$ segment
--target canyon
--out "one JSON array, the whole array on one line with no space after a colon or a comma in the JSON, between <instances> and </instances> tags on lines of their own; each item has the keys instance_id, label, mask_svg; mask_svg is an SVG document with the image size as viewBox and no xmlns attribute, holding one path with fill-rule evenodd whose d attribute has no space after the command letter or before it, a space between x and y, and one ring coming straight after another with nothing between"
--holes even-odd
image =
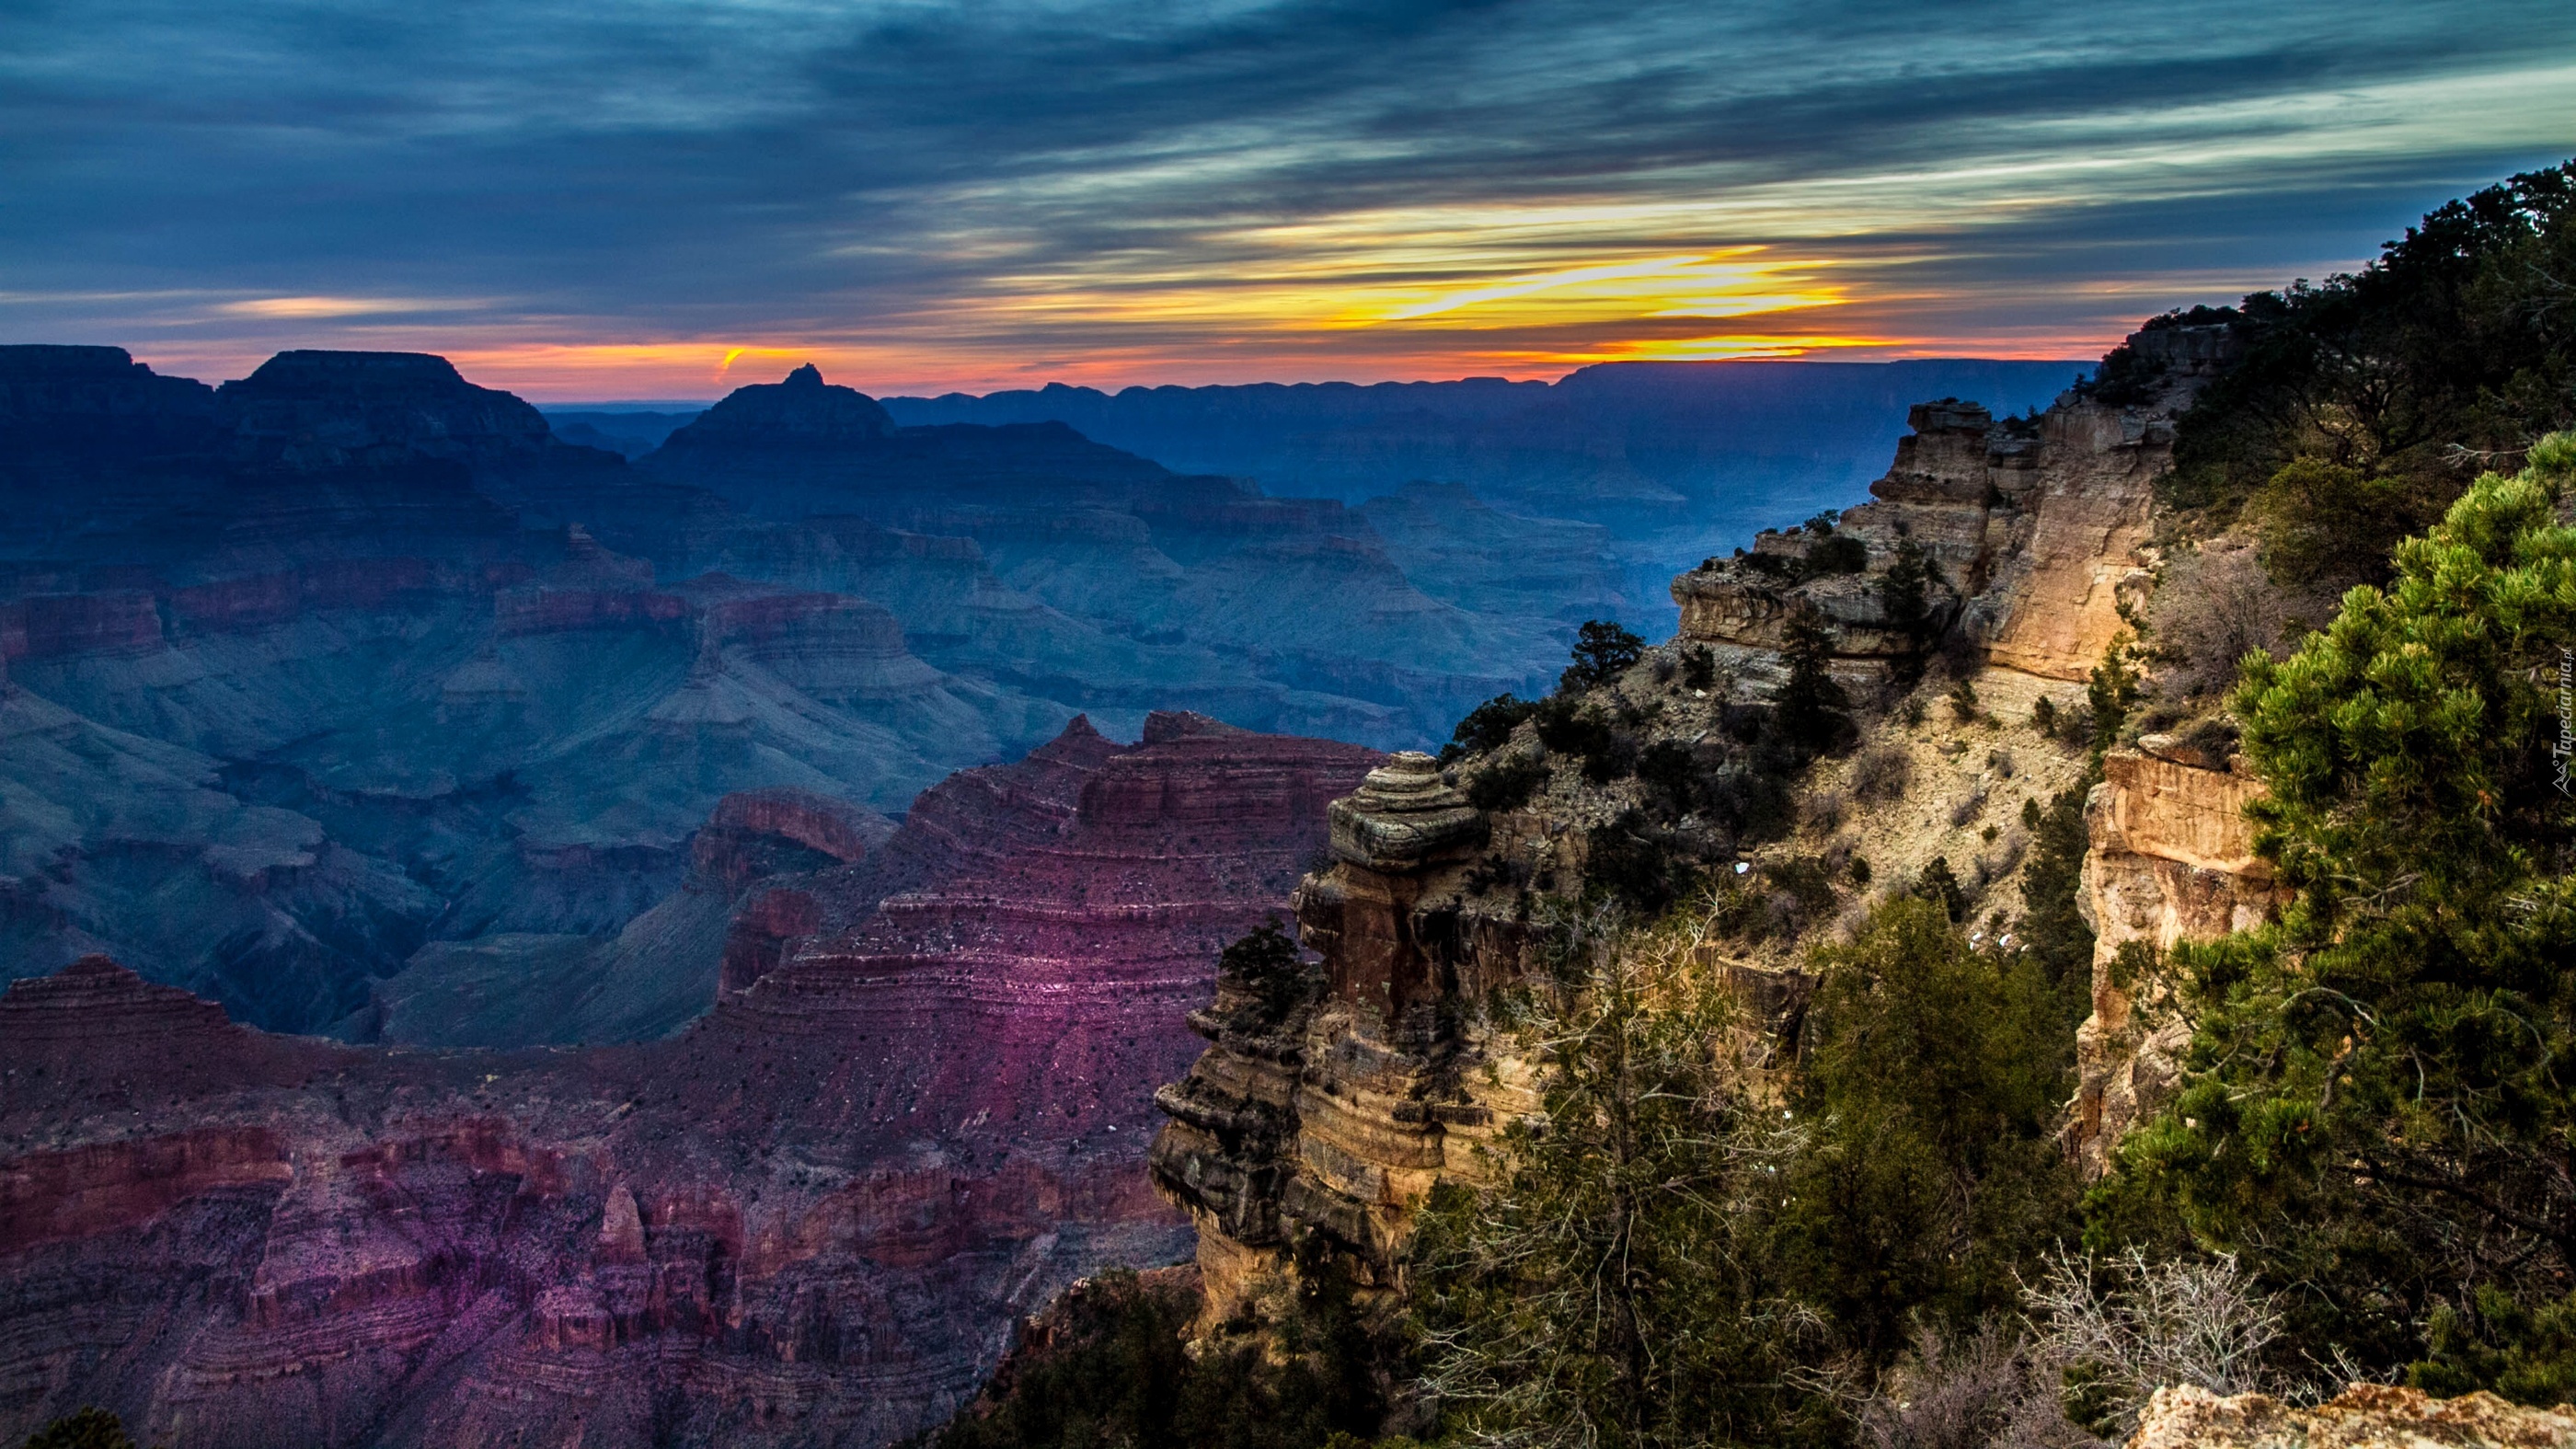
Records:
<instances>
[{"instance_id":1,"label":"canyon","mask_svg":"<svg viewBox=\"0 0 2576 1449\"><path fill-rule=\"evenodd\" d=\"M1582 367L1553 382L1471 378L1456 381L1131 387L1112 393L1060 384L988 394L885 398L889 415L909 424L1057 422L1180 469L1252 478L1269 494L1342 500L1367 517L1425 591L1449 598L1423 578L1404 539L1387 527L1388 502L1423 489L1462 489L1506 515L1587 525L1615 565L1621 606L1591 614L1622 619L1652 638L1670 631L1674 617L1666 587L1673 573L1706 553L1712 539L1738 540L1772 524L1848 504L1899 435L1908 403L1939 395L1977 396L2002 415L2043 408L2083 363L1928 359L1870 364L1822 362L1603 363ZM1524 576L1529 547L1491 555L1485 585Z\"/></svg>"},{"instance_id":2,"label":"canyon","mask_svg":"<svg viewBox=\"0 0 2576 1449\"><path fill-rule=\"evenodd\" d=\"M1235 479L1173 472L1053 424L896 426L876 402L804 368L689 419L636 459L563 441L535 409L424 354L286 352L221 388L157 374L114 347L0 347L0 974L24 976L100 952L267 1029L462 1045L652 1037L675 1027L706 998L676 965L671 993L569 1018L491 1000L440 1019L465 976L576 974L692 914L692 840L725 796L781 788L842 802L862 837L882 837L919 793L957 770L1021 756L1080 715L1129 740L1155 709L1191 709L1241 726L1396 745L1431 739L1476 700L1546 678L1572 620L1617 603L1596 533L1502 516L1459 490L1415 495L1388 525L1433 561L1418 588L1365 517L1333 501L1271 498ZM1523 540L1544 564L1521 585L1477 586Z\"/></svg>"},{"instance_id":3,"label":"canyon","mask_svg":"<svg viewBox=\"0 0 2576 1449\"><path fill-rule=\"evenodd\" d=\"M1309 718L1365 738L1371 694L1438 699L1498 637L1441 592L1505 594L1523 622L1589 578L1590 524L1513 518L1463 488L1425 484L1355 509L1171 473L1051 422L917 426L806 369L677 424L635 459L572 445L431 358L296 359L231 402L95 357L73 444L16 453L13 487L159 472L124 514L31 520L7 613L11 941L24 947L0 1023L0 1434L101 1402L149 1436L194 1444L886 1443L936 1423L983 1382L1025 1317L1103 1266L1196 1260L1203 1333L1257 1317L1304 1236L1324 1242L1367 1292L1394 1288L1413 1212L1444 1177L1474 1182L1541 1084L1473 1006L1538 968L1548 924L1531 903L1633 865L1639 840L1673 860L1767 869L1782 859L1726 793L1748 768L1739 744L1786 678L1787 620L1819 619L1836 678L1875 690L1925 644L1887 614L1885 580L1905 557L1929 563L1925 618L2031 763L2015 771L1941 754L1887 871L1973 857L1987 793L2043 801L2076 767L2021 720L2040 699L2067 704L2152 582L2154 493L2179 411L2226 359L2208 334L2141 333L2159 389L2116 404L2078 389L2026 419L1952 399L1918 407L1870 501L1672 579L1680 631L1605 682L1718 789L1678 801L1550 755L1525 799L1480 808L1474 768L1240 726ZM2240 811L2256 786L2227 758L2154 734L2110 755L2090 804L2082 902L2098 938L2066 1149L2089 1170L2171 1083L2174 1041L2152 953L2261 918L2275 900ZM1787 1059L1812 979L1788 953L1707 953L1757 1013L1738 1049L1757 1072ZM1194 697L1236 711L1137 710L1118 670L1234 650L1261 678ZM1297 994L1210 970L1224 944L1278 917L1319 961ZM185 915L245 923L213 967L133 931ZM1354 652L1329 659L1257 651L1305 609ZM1525 538L1535 567L1500 585L1474 577ZM101 419L132 416L135 453L106 456Z\"/></svg>"},{"instance_id":4,"label":"canyon","mask_svg":"<svg viewBox=\"0 0 2576 1449\"><path fill-rule=\"evenodd\" d=\"M697 839L688 888L706 1013L674 1037L624 1046L426 1052L263 1033L98 955L11 986L0 1007L0 1434L19 1435L83 1404L105 1404L151 1440L206 1445L564 1442L884 1443L934 1422L990 1372L1018 1316L1100 1266L1185 1256L1188 1225L1148 1193L1140 1167L1155 1121L1151 1084L1183 1070L1214 950L1274 913L1326 829L1324 810L1382 756L1357 746L1250 733L1198 715L1150 715L1139 745L1114 744L1080 718L1019 762L963 771L927 792L890 836L847 804L779 789L726 797ZM625 946L554 984L446 973L439 990L531 990L562 1013L613 1009L621 970L657 970L653 950Z\"/></svg>"}]
</instances>

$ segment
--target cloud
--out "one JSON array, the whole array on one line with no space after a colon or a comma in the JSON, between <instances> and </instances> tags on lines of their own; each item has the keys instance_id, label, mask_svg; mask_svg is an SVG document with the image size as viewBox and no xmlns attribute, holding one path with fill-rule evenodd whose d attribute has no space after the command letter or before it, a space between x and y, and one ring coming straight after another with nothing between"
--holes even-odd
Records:
<instances>
[{"instance_id":1,"label":"cloud","mask_svg":"<svg viewBox=\"0 0 2576 1449\"><path fill-rule=\"evenodd\" d=\"M472 359L537 395L715 391L727 352L821 357L884 388L1025 382L1033 365L1087 380L1546 373L1590 358L1803 350L2084 355L2147 311L2358 261L2406 218L2453 193L2576 148L2576 39L2553 3L2174 3L2114 9L2050 4L1475 3L673 0L400 6L385 0L139 0L113 10L40 0L0 11L1 325L10 335L121 343L154 360L238 373L277 345L427 346Z\"/></svg>"}]
</instances>

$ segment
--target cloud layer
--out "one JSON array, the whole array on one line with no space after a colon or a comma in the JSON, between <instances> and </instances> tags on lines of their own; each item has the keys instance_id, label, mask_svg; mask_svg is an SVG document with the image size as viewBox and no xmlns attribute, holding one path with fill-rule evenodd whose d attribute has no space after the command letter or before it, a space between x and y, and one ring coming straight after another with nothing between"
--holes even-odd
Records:
<instances>
[{"instance_id":1,"label":"cloud layer","mask_svg":"<svg viewBox=\"0 0 2576 1449\"><path fill-rule=\"evenodd\" d=\"M1248 3L662 1L394 4L381 0L137 0L116 9L32 0L0 12L0 335L118 343L175 370L231 376L279 345L434 347L534 396L708 396L802 356L878 389L1086 382L1551 373L1605 357L2088 355L2147 312L2355 264L2411 214L2491 178L2576 151L2576 37L2559 0L2383 4L2178 0L2153 6L1504 0Z\"/></svg>"}]
</instances>

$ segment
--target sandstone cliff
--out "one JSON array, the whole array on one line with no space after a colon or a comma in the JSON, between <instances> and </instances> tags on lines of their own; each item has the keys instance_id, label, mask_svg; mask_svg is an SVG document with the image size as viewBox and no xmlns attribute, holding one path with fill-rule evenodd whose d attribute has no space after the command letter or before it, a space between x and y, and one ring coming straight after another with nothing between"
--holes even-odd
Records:
<instances>
[{"instance_id":1,"label":"sandstone cliff","mask_svg":"<svg viewBox=\"0 0 2576 1449\"><path fill-rule=\"evenodd\" d=\"M1714 559L1673 581L1683 638L1707 643L1760 674L1771 670L1789 617L1811 608L1833 637L1840 673L1859 682L1881 679L1895 657L1925 641L1904 637L1889 614L1885 580L1903 542L1917 546L1938 576L1927 600L1931 635L1977 647L1997 666L2050 679L2084 679L2122 626L2119 607L2149 585L2146 556L2155 479L2170 466L2174 420L2233 356L2224 327L2166 327L2142 332L2129 340L2158 381L2148 397L2115 403L2075 390L2033 417L1996 420L1982 406L1953 399L1914 407L1894 464L1871 488L1874 502L1841 513L1830 534L1808 529L1766 533L1739 559ZM1863 550L1836 556L1832 538L1854 539Z\"/></svg>"},{"instance_id":2,"label":"sandstone cliff","mask_svg":"<svg viewBox=\"0 0 2576 1449\"><path fill-rule=\"evenodd\" d=\"M1474 1173L1498 1123L1534 1104L1532 1071L1486 1038L1478 1004L1530 966L1532 891L1570 894L1618 869L1638 841L1677 859L1736 863L1731 878L1750 881L1866 854L1895 883L1940 856L1984 898L1968 928L1984 950L2011 919L2024 843L2001 828L2082 776L2083 758L2029 723L2039 702L2069 708L2151 578L2152 483L2169 462L2174 418L2228 359L2221 331L2162 326L2130 341L2150 382L2129 402L2078 389L2032 418L2000 420L1956 399L1920 406L1874 501L1794 531L1766 533L1741 557L1712 561L1674 581L1681 635L1577 707L1634 731L1632 745L1725 779L1725 740L1760 731L1792 612L1814 610L1831 638L1833 671L1866 701L1904 655L1945 652L1974 692L1955 718L1876 718L1871 752L1901 754L1915 787L1869 798L1855 784L1852 758L1820 764L1806 785L1810 820L1777 844L1757 846L1728 822L1728 800L1613 779L1530 740L1531 725L1444 774L1428 757L1400 756L1334 809L1333 860L1298 887L1298 926L1321 965L1309 996L1285 1007L1230 983L1192 1023L1211 1043L1191 1072L1157 1097L1169 1117L1151 1158L1156 1187L1193 1215L1207 1297L1203 1329L1256 1317L1266 1282L1288 1272L1288 1242L1315 1233L1367 1285L1393 1287L1413 1211L1441 1177ZM2090 1163L2153 1097L2165 1057L2138 1052L2141 1018L2122 946L2213 935L2260 918L2272 900L2239 810L2253 784L2221 770L2123 751L2093 801L2085 892L2101 933L2071 1150ZM1757 1066L1790 1058L1806 983L1795 969L1801 899L1775 890L1768 942L1711 956L1745 994L1769 1039L1741 1043ZM1541 774L1530 803L1490 813L1470 807L1460 788L1517 759ZM1919 624L1890 616L1888 574L1916 550L1932 572Z\"/></svg>"},{"instance_id":3,"label":"sandstone cliff","mask_svg":"<svg viewBox=\"0 0 2576 1449\"><path fill-rule=\"evenodd\" d=\"M2158 968L2160 954L2179 941L2206 940L2258 925L2284 902L2267 863L2253 852L2254 828L2243 807L2263 792L2260 782L2222 762L2199 756L2168 736L2147 736L2139 748L2112 750L2104 760L2104 778L2088 798L2087 821L2091 842L2078 901L2096 934L2091 1014L2078 1031L2079 1088L2068 1130L2068 1146L2087 1175L2100 1175L2121 1135L2171 1097L2191 1030L2172 1007L2172 988Z\"/></svg>"}]
</instances>

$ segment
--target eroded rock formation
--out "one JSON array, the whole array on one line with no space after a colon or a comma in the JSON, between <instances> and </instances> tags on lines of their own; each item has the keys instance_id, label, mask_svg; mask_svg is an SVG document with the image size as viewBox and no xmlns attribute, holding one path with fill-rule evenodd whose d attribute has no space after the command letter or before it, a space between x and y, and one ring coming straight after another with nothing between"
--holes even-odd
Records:
<instances>
[{"instance_id":1,"label":"eroded rock formation","mask_svg":"<svg viewBox=\"0 0 2576 1449\"><path fill-rule=\"evenodd\" d=\"M1301 1232L1317 1234L1369 1285L1391 1285L1414 1209L1440 1177L1480 1173L1497 1123L1535 1103L1532 1069L1481 1038L1479 1004L1526 969L1534 941L1526 901L1505 880L1578 895L1597 848L1623 849L1633 834L1623 801L1559 790L1489 820L1468 805L1427 758L1401 755L1333 809L1333 861L1298 887L1298 927L1321 961L1310 989L1290 1000L1255 983L1221 982L1218 1002L1191 1022L1211 1043L1191 1072L1157 1097L1169 1117L1150 1161L1156 1185L1197 1223L1209 1329L1247 1314ZM2169 463L2173 420L2228 358L2221 330L2163 326L2139 334L2121 396L2079 388L2036 417L2000 420L1955 399L1920 406L1874 501L1808 528L1763 534L1747 556L1714 561L1675 580L1683 647L1656 678L1693 647L1708 649L1756 699L1776 680L1791 613L1812 608L1832 637L1837 670L1856 682L1883 679L1896 655L1959 643L1981 647L2023 703L2090 673L2113 638L2120 589L2143 586L2154 479ZM2186 761L2170 740L2164 756L2118 752L2094 801L2085 889L2102 928L2073 1145L2092 1162L2153 1096L2175 1044L2140 1046L2153 1004L2125 974L2136 945L2212 936L2259 919L2274 901L2241 811L2251 779ZM1813 983L1766 962L1717 961L1765 1028L1734 1044L1755 1071L1776 1069ZM1664 685L1635 715L1668 743L1696 752L1745 723L1728 691ZM1886 579L1906 544L1932 572L1919 621L1891 617ZM1657 848L1677 849L1694 837L1677 824Z\"/></svg>"},{"instance_id":2,"label":"eroded rock formation","mask_svg":"<svg viewBox=\"0 0 2576 1449\"><path fill-rule=\"evenodd\" d=\"M1874 501L1839 514L1831 530L1767 531L1738 559L1713 559L1672 582L1684 638L1709 644L1756 679L1777 677L1776 655L1791 615L1811 609L1832 638L1839 674L1875 681L1898 655L1951 636L1982 648L1990 663L2051 679L2082 679L2122 627L2118 605L2145 587L2154 480L2170 466L2174 421L2233 355L2224 327L2161 327L2128 339L2153 383L2115 401L2078 389L2032 417L1994 419L1983 406L1951 399L1915 406L1892 468L1870 487ZM1902 543L1913 543L1936 573L1922 631L1907 631L1890 615L1886 577Z\"/></svg>"},{"instance_id":3,"label":"eroded rock formation","mask_svg":"<svg viewBox=\"0 0 2576 1449\"><path fill-rule=\"evenodd\" d=\"M678 1038L636 1046L506 1053L390 1050L263 1034L229 1022L218 1007L94 957L0 996L0 1412L0 1438L90 1402L112 1407L149 1440L197 1445L561 1443L883 1444L935 1421L969 1392L1004 1349L1012 1323L1073 1279L1112 1262L1168 1262L1187 1253L1187 1226L1144 1185L1152 1086L1188 1060L1187 1005L1205 998L1215 947L1280 909L1301 862L1326 839L1325 808L1380 757L1354 746L1252 734L1191 716L1155 715L1141 745L1114 745L1080 721L1025 762L973 771L929 794L892 839L844 803L779 790L727 798L698 840L694 874L722 910L779 932L778 955ZM808 903L813 935L797 935L769 898L791 888Z\"/></svg>"},{"instance_id":4,"label":"eroded rock formation","mask_svg":"<svg viewBox=\"0 0 2576 1449\"><path fill-rule=\"evenodd\" d=\"M1468 862L1487 841L1487 821L1444 782L1430 757L1406 753L1371 773L1357 793L1332 805L1331 866L1307 876L1295 897L1299 932L1324 961L1309 990L1292 999L1263 999L1248 982L1223 980L1214 1006L1189 1020L1212 1043L1185 1078L1157 1095L1170 1120L1155 1143L1150 1165L1157 1188L1188 1211L1197 1227L1208 1324L1235 1317L1283 1267L1291 1234L1315 1230L1343 1252L1366 1284L1390 1285L1411 1213L1443 1172L1473 1171L1472 1149L1492 1134L1494 1084L1464 1070L1477 1048L1465 1015L1443 1008L1476 998L1520 970L1526 923L1496 917L1468 880Z\"/></svg>"},{"instance_id":5,"label":"eroded rock formation","mask_svg":"<svg viewBox=\"0 0 2576 1449\"><path fill-rule=\"evenodd\" d=\"M2254 828L2243 807L2263 793L2261 782L2164 736L2147 736L2141 748L2112 750L2087 804L2089 848L2077 902L2096 934L2091 1014L2078 1030L2078 1090L2067 1132L2069 1150L2087 1175L2100 1175L2120 1137L2172 1096L2191 1032L2172 1010L2172 986L2159 967L2161 954L2180 941L2208 940L2258 925L2283 903L2269 864L2254 852Z\"/></svg>"}]
</instances>

